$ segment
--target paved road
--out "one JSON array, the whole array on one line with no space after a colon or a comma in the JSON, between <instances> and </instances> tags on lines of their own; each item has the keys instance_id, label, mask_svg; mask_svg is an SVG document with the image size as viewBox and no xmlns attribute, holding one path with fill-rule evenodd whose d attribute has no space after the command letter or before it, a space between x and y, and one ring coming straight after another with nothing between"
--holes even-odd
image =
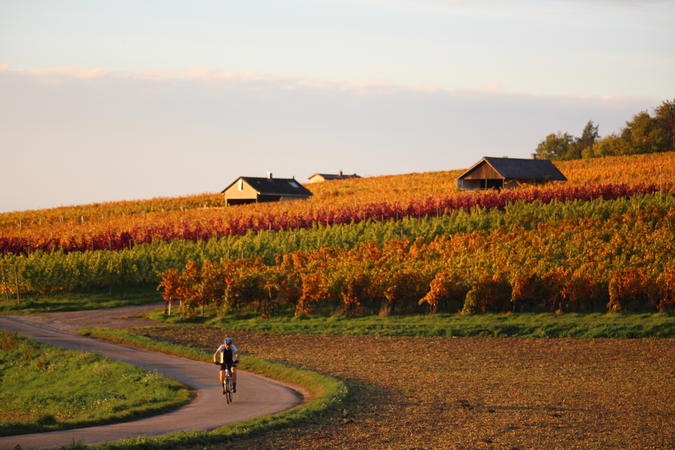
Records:
<instances>
[{"instance_id":1,"label":"paved road","mask_svg":"<svg viewBox=\"0 0 675 450\"><path fill-rule=\"evenodd\" d=\"M88 445L137 436L160 436L174 431L193 430L211 430L226 424L287 410L301 403L301 398L289 387L283 386L263 377L242 371L238 373L238 391L232 404L227 405L218 380L218 368L214 365L99 341L81 336L71 331L44 324L26 323L25 319L14 317L0 316L0 329L14 331L41 342L74 350L96 351L112 359L129 363L147 370L156 371L195 389L197 393L196 399L188 405L172 413L131 422L72 430L5 437L0 438L0 450L13 449L19 443L23 449L36 448L49 448L81 441Z\"/></svg>"}]
</instances>

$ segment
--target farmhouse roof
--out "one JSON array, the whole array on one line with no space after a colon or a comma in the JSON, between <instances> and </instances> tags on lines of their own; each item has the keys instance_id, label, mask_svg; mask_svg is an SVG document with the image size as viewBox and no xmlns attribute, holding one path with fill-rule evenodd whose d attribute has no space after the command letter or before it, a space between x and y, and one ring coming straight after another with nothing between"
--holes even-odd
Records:
<instances>
[{"instance_id":1,"label":"farmhouse roof","mask_svg":"<svg viewBox=\"0 0 675 450\"><path fill-rule=\"evenodd\" d=\"M468 175L481 165L486 164L493 168L502 178L507 179L532 180L546 180L567 181L567 179L550 160L542 159L523 159L511 158L483 157L480 161L475 164L456 179L462 179Z\"/></svg>"},{"instance_id":2,"label":"farmhouse roof","mask_svg":"<svg viewBox=\"0 0 675 450\"><path fill-rule=\"evenodd\" d=\"M351 175L343 174L342 173L336 174L330 174L316 173L307 178L310 179L310 180L315 177L320 177L324 179L325 181L336 180L349 179L356 178L360 178L359 176L355 174Z\"/></svg>"},{"instance_id":3,"label":"farmhouse roof","mask_svg":"<svg viewBox=\"0 0 675 450\"><path fill-rule=\"evenodd\" d=\"M294 179L282 178L245 177L239 177L224 189L221 193L225 193L228 189L237 183L241 179L258 193L258 195L280 195L288 197L289 196L299 196L303 197L312 196L312 192L307 189Z\"/></svg>"}]
</instances>

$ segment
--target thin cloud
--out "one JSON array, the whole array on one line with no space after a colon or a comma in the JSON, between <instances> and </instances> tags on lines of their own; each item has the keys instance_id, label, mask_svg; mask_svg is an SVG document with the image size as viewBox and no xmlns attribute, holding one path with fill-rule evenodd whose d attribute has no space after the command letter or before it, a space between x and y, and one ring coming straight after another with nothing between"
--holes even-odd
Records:
<instances>
[{"instance_id":1,"label":"thin cloud","mask_svg":"<svg viewBox=\"0 0 675 450\"><path fill-rule=\"evenodd\" d=\"M487 83L482 86L481 87L481 91L490 92L502 92L507 90L507 88L503 83L499 81L497 81L493 82Z\"/></svg>"},{"instance_id":2,"label":"thin cloud","mask_svg":"<svg viewBox=\"0 0 675 450\"><path fill-rule=\"evenodd\" d=\"M37 77L48 78L53 78L61 76L71 77L84 79L89 78L99 78L109 76L113 74L113 72L103 69L89 69L82 67L58 67L50 69L24 69L20 68L16 69L7 64L0 65L0 71L7 72L12 72L23 73Z\"/></svg>"},{"instance_id":3,"label":"thin cloud","mask_svg":"<svg viewBox=\"0 0 675 450\"><path fill-rule=\"evenodd\" d=\"M411 94L444 95L476 93L531 95L525 92L512 91L500 81L495 81L484 84L478 89L465 89L447 90L435 85L408 86L381 79L358 81L316 79L301 75L287 76L280 76L255 72L227 72L214 68L198 67L182 71L172 70L147 70L136 72L112 71L101 69L88 69L81 67L58 67L51 69L30 69L14 68L4 63L0 68L1 73L27 76L39 83L71 82L78 79L121 80L132 81L148 81L169 86L178 83L190 83L207 87L221 87L257 91L262 89L275 90L299 90L323 92L350 92L360 95L382 95ZM596 99L610 101L635 100L648 98L643 96L608 95L602 96L592 95L573 95L551 96L551 98L571 98L583 100Z\"/></svg>"}]
</instances>

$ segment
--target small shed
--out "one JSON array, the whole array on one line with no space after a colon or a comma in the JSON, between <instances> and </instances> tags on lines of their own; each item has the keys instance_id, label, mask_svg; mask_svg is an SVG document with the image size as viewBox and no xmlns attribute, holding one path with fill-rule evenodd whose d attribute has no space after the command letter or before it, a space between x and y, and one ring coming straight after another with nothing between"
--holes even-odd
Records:
<instances>
[{"instance_id":1,"label":"small shed","mask_svg":"<svg viewBox=\"0 0 675 450\"><path fill-rule=\"evenodd\" d=\"M308 178L309 183L313 183L334 180L339 180L355 178L360 178L357 174L349 175L345 175L341 170L338 174L326 174L316 173Z\"/></svg>"},{"instance_id":2,"label":"small shed","mask_svg":"<svg viewBox=\"0 0 675 450\"><path fill-rule=\"evenodd\" d=\"M490 189L510 189L525 185L534 185L547 183L551 181L567 181L567 179L550 160L540 159L527 159L488 157L484 157L461 175L457 180L457 188L463 190Z\"/></svg>"},{"instance_id":3,"label":"small shed","mask_svg":"<svg viewBox=\"0 0 675 450\"><path fill-rule=\"evenodd\" d=\"M226 206L256 203L261 203L300 200L304 200L312 196L312 193L293 178L273 178L272 173L268 173L267 178L257 177L240 177L233 182L220 193L224 194Z\"/></svg>"}]
</instances>

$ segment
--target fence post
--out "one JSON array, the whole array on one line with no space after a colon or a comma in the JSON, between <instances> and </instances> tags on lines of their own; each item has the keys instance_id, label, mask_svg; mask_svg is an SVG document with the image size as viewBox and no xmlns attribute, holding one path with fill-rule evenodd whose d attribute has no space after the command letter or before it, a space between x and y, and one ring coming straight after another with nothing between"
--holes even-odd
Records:
<instances>
[{"instance_id":1,"label":"fence post","mask_svg":"<svg viewBox=\"0 0 675 450\"><path fill-rule=\"evenodd\" d=\"M14 265L15 279L17 291L17 303L19 307L21 307L20 292L18 278L18 273L16 264Z\"/></svg>"}]
</instances>

